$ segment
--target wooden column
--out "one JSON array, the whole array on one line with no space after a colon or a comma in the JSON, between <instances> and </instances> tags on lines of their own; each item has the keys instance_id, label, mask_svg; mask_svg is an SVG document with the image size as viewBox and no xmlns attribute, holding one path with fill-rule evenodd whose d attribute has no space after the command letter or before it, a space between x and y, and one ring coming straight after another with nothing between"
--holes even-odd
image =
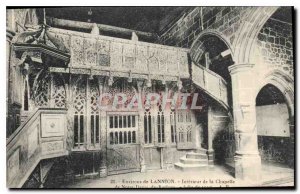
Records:
<instances>
[{"instance_id":1,"label":"wooden column","mask_svg":"<svg viewBox=\"0 0 300 194\"><path fill-rule=\"evenodd\" d=\"M144 148L145 144L144 137L144 110L142 109L138 109L139 115L138 123L139 133L140 151L140 160L141 172L146 172L146 167L144 155ZM141 95L143 94L144 90L144 81L142 80L137 80L137 84L138 94Z\"/></svg>"},{"instance_id":2,"label":"wooden column","mask_svg":"<svg viewBox=\"0 0 300 194\"><path fill-rule=\"evenodd\" d=\"M172 102L170 103L166 103L166 105L167 106L163 107L165 122L165 144L166 146L162 149L161 150L162 154L161 155L161 160L162 160L164 164L163 168L169 169L173 168L173 159L172 155L173 155L171 147L172 142L171 141L171 128L170 117L170 113L171 109L166 107L169 107L168 104L170 104L170 106L171 107ZM172 86L171 82L170 84L165 83L165 95L168 95L169 92L169 90ZM166 96L168 97L170 96Z\"/></svg>"},{"instance_id":3,"label":"wooden column","mask_svg":"<svg viewBox=\"0 0 300 194\"><path fill-rule=\"evenodd\" d=\"M106 119L107 121L106 111L104 110L100 110L100 166L99 171L100 177L107 177L107 136L107 130ZM100 95L103 93L107 92L109 87L108 88L107 82L106 82L108 78L104 77L106 78L103 78L99 79L99 87ZM99 103L101 103L100 101Z\"/></svg>"}]
</instances>

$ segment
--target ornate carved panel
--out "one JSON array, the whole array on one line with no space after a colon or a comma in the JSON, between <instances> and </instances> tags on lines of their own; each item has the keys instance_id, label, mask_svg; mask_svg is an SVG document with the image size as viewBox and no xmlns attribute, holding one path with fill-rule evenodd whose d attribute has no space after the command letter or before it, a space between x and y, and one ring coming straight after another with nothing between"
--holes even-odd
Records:
<instances>
[{"instance_id":1,"label":"ornate carved panel","mask_svg":"<svg viewBox=\"0 0 300 194\"><path fill-rule=\"evenodd\" d=\"M146 46L138 45L137 44L136 51L137 54L136 59L136 64L135 69L139 70L139 72L148 72L148 68L147 63L148 57L147 48Z\"/></svg>"},{"instance_id":2,"label":"ornate carved panel","mask_svg":"<svg viewBox=\"0 0 300 194\"><path fill-rule=\"evenodd\" d=\"M54 107L61 108L67 107L66 106L66 92L63 81L58 77L54 76L53 81L53 89L52 96L54 103Z\"/></svg>"},{"instance_id":3,"label":"ornate carved panel","mask_svg":"<svg viewBox=\"0 0 300 194\"><path fill-rule=\"evenodd\" d=\"M97 80L94 80L90 81L90 104L91 114L99 114L99 105L98 100L100 96L100 94L97 82L95 81Z\"/></svg>"},{"instance_id":4,"label":"ornate carved panel","mask_svg":"<svg viewBox=\"0 0 300 194\"><path fill-rule=\"evenodd\" d=\"M86 96L86 84L85 80L81 79L77 85L74 86L73 95L73 106L75 114L85 114Z\"/></svg>"},{"instance_id":5,"label":"ornate carved panel","mask_svg":"<svg viewBox=\"0 0 300 194\"><path fill-rule=\"evenodd\" d=\"M168 55L167 64L168 68L167 66L167 72L169 72L173 74L173 73L177 73L180 72L178 69L177 51L175 50L168 50Z\"/></svg>"},{"instance_id":6,"label":"ornate carved panel","mask_svg":"<svg viewBox=\"0 0 300 194\"><path fill-rule=\"evenodd\" d=\"M78 149L80 149L84 144L85 140L86 120L84 116L86 113L87 96L86 95L86 79L84 78L78 78L77 82L73 87L73 99L74 121L73 125L74 137L74 147Z\"/></svg>"},{"instance_id":7,"label":"ornate carved panel","mask_svg":"<svg viewBox=\"0 0 300 194\"><path fill-rule=\"evenodd\" d=\"M94 80L91 80L89 85L90 87L89 97L90 99L90 121L87 122L90 122L90 135L91 145L94 147L100 147L100 117L99 102L98 102L100 95L99 88L97 80L93 79Z\"/></svg>"},{"instance_id":8,"label":"ornate carved panel","mask_svg":"<svg viewBox=\"0 0 300 194\"><path fill-rule=\"evenodd\" d=\"M130 69L132 69L134 67L135 63L135 56L136 58L135 47L137 47L133 44L123 44L123 58L124 56L123 63L124 61L123 66Z\"/></svg>"},{"instance_id":9,"label":"ornate carved panel","mask_svg":"<svg viewBox=\"0 0 300 194\"><path fill-rule=\"evenodd\" d=\"M162 72L166 72L167 66L168 54L167 50L159 48L157 53L159 60L159 72L164 73Z\"/></svg>"},{"instance_id":10,"label":"ornate carved panel","mask_svg":"<svg viewBox=\"0 0 300 194\"><path fill-rule=\"evenodd\" d=\"M65 116L61 114L43 114L41 115L42 125L42 137L49 137L62 136L64 135L65 123Z\"/></svg>"},{"instance_id":11,"label":"ornate carved panel","mask_svg":"<svg viewBox=\"0 0 300 194\"><path fill-rule=\"evenodd\" d=\"M84 59L83 42L83 38L78 36L72 36L71 41L71 62L72 66L80 66L84 65Z\"/></svg>"},{"instance_id":12,"label":"ornate carved panel","mask_svg":"<svg viewBox=\"0 0 300 194\"><path fill-rule=\"evenodd\" d=\"M157 49L154 47L155 48L149 47L149 70L150 72L154 72L158 73L159 71L159 60L157 54Z\"/></svg>"},{"instance_id":13,"label":"ornate carved panel","mask_svg":"<svg viewBox=\"0 0 300 194\"><path fill-rule=\"evenodd\" d=\"M62 152L64 151L64 142L62 141L52 141L50 142L43 142L42 145L42 151L43 155L48 154L52 154Z\"/></svg>"},{"instance_id":14,"label":"ornate carved panel","mask_svg":"<svg viewBox=\"0 0 300 194\"><path fill-rule=\"evenodd\" d=\"M182 72L188 73L188 62L187 53L185 52L178 52L178 54L179 68L180 72L184 73ZM177 60L176 61L177 63Z\"/></svg>"},{"instance_id":15,"label":"ornate carved panel","mask_svg":"<svg viewBox=\"0 0 300 194\"><path fill-rule=\"evenodd\" d=\"M122 43L118 42L111 42L111 54L110 52L111 59L110 57L111 62L111 66L115 68L116 70L118 67L122 67L123 59L122 54L123 50L122 47Z\"/></svg>"},{"instance_id":16,"label":"ornate carved panel","mask_svg":"<svg viewBox=\"0 0 300 194\"><path fill-rule=\"evenodd\" d=\"M107 40L98 40L97 43L97 54L98 56L97 61L98 59L97 64L100 66L110 66L110 42Z\"/></svg>"},{"instance_id":17,"label":"ornate carved panel","mask_svg":"<svg viewBox=\"0 0 300 194\"><path fill-rule=\"evenodd\" d=\"M96 39L91 39L85 38L84 41L84 61L85 65L90 66L96 66L97 62L97 57L96 42L97 44Z\"/></svg>"},{"instance_id":18,"label":"ornate carved panel","mask_svg":"<svg viewBox=\"0 0 300 194\"><path fill-rule=\"evenodd\" d=\"M49 85L50 80L50 76L47 71L44 71L40 73L42 74L37 75L36 79L33 84L33 86L31 89L31 97L36 107L47 107L49 102L49 98L50 96L49 91L50 83Z\"/></svg>"}]
</instances>

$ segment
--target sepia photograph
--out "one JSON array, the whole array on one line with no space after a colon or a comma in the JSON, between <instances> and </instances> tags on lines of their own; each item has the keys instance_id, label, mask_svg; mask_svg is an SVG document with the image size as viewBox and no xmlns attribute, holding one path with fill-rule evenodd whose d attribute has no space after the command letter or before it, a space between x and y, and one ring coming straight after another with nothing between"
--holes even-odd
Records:
<instances>
[{"instance_id":1,"label":"sepia photograph","mask_svg":"<svg viewBox=\"0 0 300 194\"><path fill-rule=\"evenodd\" d=\"M200 4L196 6L112 6L6 7L6 171L6 187L24 189L166 189L275 188L295 189L295 63L295 11L293 6L204 6Z\"/></svg>"}]
</instances>

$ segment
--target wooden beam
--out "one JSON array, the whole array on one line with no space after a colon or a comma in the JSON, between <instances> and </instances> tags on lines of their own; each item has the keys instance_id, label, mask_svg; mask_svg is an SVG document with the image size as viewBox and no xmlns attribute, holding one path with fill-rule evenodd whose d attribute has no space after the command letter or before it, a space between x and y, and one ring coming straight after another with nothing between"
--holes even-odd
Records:
<instances>
[{"instance_id":1,"label":"wooden beam","mask_svg":"<svg viewBox=\"0 0 300 194\"><path fill-rule=\"evenodd\" d=\"M138 37L145 40L156 40L158 36L156 34L147 32L137 31L130 29L129 29L118 27L102 24L97 24L101 35L101 31L126 36L131 37L133 31L134 32L135 32ZM93 26L93 23L83 22L70 20L54 18L52 17L47 17L47 24L53 27L70 28L81 30L92 30Z\"/></svg>"}]
</instances>

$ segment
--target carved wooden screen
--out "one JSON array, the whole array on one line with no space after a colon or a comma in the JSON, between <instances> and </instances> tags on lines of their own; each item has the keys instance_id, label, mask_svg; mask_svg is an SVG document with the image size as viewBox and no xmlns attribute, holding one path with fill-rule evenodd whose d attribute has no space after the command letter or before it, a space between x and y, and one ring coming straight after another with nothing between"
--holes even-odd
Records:
<instances>
[{"instance_id":1,"label":"carved wooden screen","mask_svg":"<svg viewBox=\"0 0 300 194\"><path fill-rule=\"evenodd\" d=\"M97 80L90 80L90 85L89 83L90 89L89 93L90 97L90 145L95 148L99 148L100 146L100 114L99 105L98 101L100 96L99 89L97 82Z\"/></svg>"},{"instance_id":2,"label":"carved wooden screen","mask_svg":"<svg viewBox=\"0 0 300 194\"><path fill-rule=\"evenodd\" d=\"M165 118L163 110L162 109L160 105L157 113L157 143L160 144L164 144L165 142Z\"/></svg>"},{"instance_id":3,"label":"carved wooden screen","mask_svg":"<svg viewBox=\"0 0 300 194\"><path fill-rule=\"evenodd\" d=\"M84 136L85 136L84 132L86 128L85 126L85 122L86 106L86 80L82 79L80 79L76 84L74 87L73 94L73 98L74 118L74 148L79 149L84 148L84 143L85 139Z\"/></svg>"},{"instance_id":4,"label":"carved wooden screen","mask_svg":"<svg viewBox=\"0 0 300 194\"><path fill-rule=\"evenodd\" d=\"M145 144L151 144L153 143L152 132L153 134L152 125L153 127L152 123L152 119L151 112L150 110L145 110L144 115L144 138Z\"/></svg>"},{"instance_id":5,"label":"carved wooden screen","mask_svg":"<svg viewBox=\"0 0 300 194\"><path fill-rule=\"evenodd\" d=\"M171 144L176 144L177 140L176 139L176 117L175 110L171 110L170 114L170 118L171 134Z\"/></svg>"},{"instance_id":6,"label":"carved wooden screen","mask_svg":"<svg viewBox=\"0 0 300 194\"><path fill-rule=\"evenodd\" d=\"M63 79L58 76L53 76L53 92L52 90L53 106L56 108L65 108L66 106L66 91L65 89Z\"/></svg>"},{"instance_id":7,"label":"carved wooden screen","mask_svg":"<svg viewBox=\"0 0 300 194\"><path fill-rule=\"evenodd\" d=\"M46 71L43 70L39 73L38 73L33 83L33 86L31 92L31 97L33 101L35 107L48 107L49 103L50 91L50 74Z\"/></svg>"},{"instance_id":8,"label":"carved wooden screen","mask_svg":"<svg viewBox=\"0 0 300 194\"><path fill-rule=\"evenodd\" d=\"M176 122L177 142L177 148L180 149L193 149L195 144L195 136L193 128L194 118L191 112L191 111L184 110L182 111L177 111L176 113L177 117Z\"/></svg>"},{"instance_id":9,"label":"carved wooden screen","mask_svg":"<svg viewBox=\"0 0 300 194\"><path fill-rule=\"evenodd\" d=\"M110 115L109 117L108 124L108 129L109 133L108 137L109 141L108 142L108 146L111 147L118 145L127 144L135 144L138 142L138 138L137 133L138 133L137 116L135 115L127 115L123 113L123 114L114 115Z\"/></svg>"}]
</instances>

